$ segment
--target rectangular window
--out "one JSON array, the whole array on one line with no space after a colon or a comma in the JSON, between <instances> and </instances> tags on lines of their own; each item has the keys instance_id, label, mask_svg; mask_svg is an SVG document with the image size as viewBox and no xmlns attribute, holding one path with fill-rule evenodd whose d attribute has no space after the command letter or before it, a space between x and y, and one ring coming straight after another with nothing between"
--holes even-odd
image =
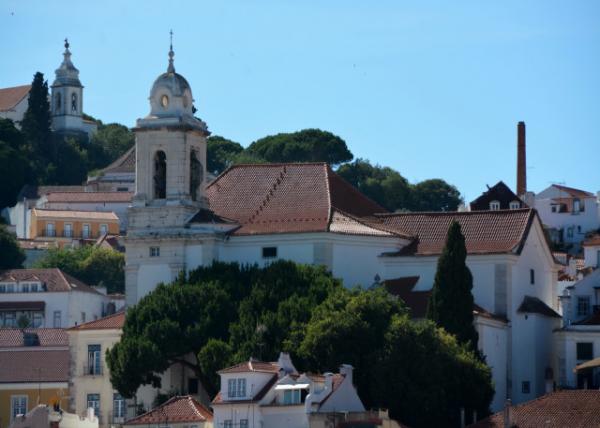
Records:
<instances>
[{"instance_id":1,"label":"rectangular window","mask_svg":"<svg viewBox=\"0 0 600 428\"><path fill-rule=\"evenodd\" d=\"M106 224L101 224L100 227L100 235L104 235L108 233L108 225Z\"/></svg>"},{"instance_id":2,"label":"rectangular window","mask_svg":"<svg viewBox=\"0 0 600 428\"><path fill-rule=\"evenodd\" d=\"M245 397L246 395L246 379L237 379L237 396L240 397Z\"/></svg>"},{"instance_id":3,"label":"rectangular window","mask_svg":"<svg viewBox=\"0 0 600 428\"><path fill-rule=\"evenodd\" d=\"M6 285L4 284L0 284L0 293L6 293Z\"/></svg>"},{"instance_id":4,"label":"rectangular window","mask_svg":"<svg viewBox=\"0 0 600 428\"><path fill-rule=\"evenodd\" d=\"M262 257L265 258L276 258L277 256L277 247L263 247L262 250Z\"/></svg>"},{"instance_id":5,"label":"rectangular window","mask_svg":"<svg viewBox=\"0 0 600 428\"><path fill-rule=\"evenodd\" d=\"M117 187L117 192L127 192L129 189L126 187Z\"/></svg>"},{"instance_id":6,"label":"rectangular window","mask_svg":"<svg viewBox=\"0 0 600 428\"><path fill-rule=\"evenodd\" d=\"M224 421L224 428L233 428L233 421L228 419Z\"/></svg>"},{"instance_id":7,"label":"rectangular window","mask_svg":"<svg viewBox=\"0 0 600 428\"><path fill-rule=\"evenodd\" d=\"M6 291L7 293L11 293L15 292L15 284L11 283L10 283L6 285Z\"/></svg>"},{"instance_id":8,"label":"rectangular window","mask_svg":"<svg viewBox=\"0 0 600 428\"><path fill-rule=\"evenodd\" d=\"M54 223L47 223L46 226L46 236L50 237L54 237L55 235L55 227Z\"/></svg>"},{"instance_id":9,"label":"rectangular window","mask_svg":"<svg viewBox=\"0 0 600 428\"><path fill-rule=\"evenodd\" d=\"M248 419L240 419L240 428L248 428L249 424L249 423Z\"/></svg>"},{"instance_id":10,"label":"rectangular window","mask_svg":"<svg viewBox=\"0 0 600 428\"><path fill-rule=\"evenodd\" d=\"M115 418L124 418L126 415L126 403L124 397L123 397L118 393L114 393L113 396L113 414Z\"/></svg>"},{"instance_id":11,"label":"rectangular window","mask_svg":"<svg viewBox=\"0 0 600 428\"><path fill-rule=\"evenodd\" d=\"M86 321L86 314L85 312L81 312L81 323L85 323Z\"/></svg>"},{"instance_id":12,"label":"rectangular window","mask_svg":"<svg viewBox=\"0 0 600 428\"><path fill-rule=\"evenodd\" d=\"M231 398L235 398L236 396L236 379L229 379L228 382L228 397Z\"/></svg>"},{"instance_id":13,"label":"rectangular window","mask_svg":"<svg viewBox=\"0 0 600 428\"><path fill-rule=\"evenodd\" d=\"M530 269L530 284L535 284L535 273L534 269Z\"/></svg>"},{"instance_id":14,"label":"rectangular window","mask_svg":"<svg viewBox=\"0 0 600 428\"><path fill-rule=\"evenodd\" d=\"M5 315L4 326L13 328L16 327L16 313L14 312L6 312Z\"/></svg>"},{"instance_id":15,"label":"rectangular window","mask_svg":"<svg viewBox=\"0 0 600 428\"><path fill-rule=\"evenodd\" d=\"M528 381L523 381L522 384L522 393L525 394L529 394L530 392L530 382Z\"/></svg>"},{"instance_id":16,"label":"rectangular window","mask_svg":"<svg viewBox=\"0 0 600 428\"><path fill-rule=\"evenodd\" d=\"M519 209L520 207L520 203L517 201L511 201L509 205L509 208L512 210Z\"/></svg>"},{"instance_id":17,"label":"rectangular window","mask_svg":"<svg viewBox=\"0 0 600 428\"><path fill-rule=\"evenodd\" d=\"M573 227L569 227L567 230L567 237L569 238L573 238Z\"/></svg>"},{"instance_id":18,"label":"rectangular window","mask_svg":"<svg viewBox=\"0 0 600 428\"><path fill-rule=\"evenodd\" d=\"M62 328L61 323L61 311L54 311L53 316L53 327L56 328Z\"/></svg>"},{"instance_id":19,"label":"rectangular window","mask_svg":"<svg viewBox=\"0 0 600 428\"><path fill-rule=\"evenodd\" d=\"M33 283L32 285L31 283L31 292L38 292L39 290L38 284Z\"/></svg>"},{"instance_id":20,"label":"rectangular window","mask_svg":"<svg viewBox=\"0 0 600 428\"><path fill-rule=\"evenodd\" d=\"M33 328L39 328L43 326L43 315L44 314L37 312L33 314Z\"/></svg>"},{"instance_id":21,"label":"rectangular window","mask_svg":"<svg viewBox=\"0 0 600 428\"><path fill-rule=\"evenodd\" d=\"M72 231L73 233L72 224L70 223L65 223L63 229L64 229L63 232L64 237L72 237L73 235Z\"/></svg>"},{"instance_id":22,"label":"rectangular window","mask_svg":"<svg viewBox=\"0 0 600 428\"><path fill-rule=\"evenodd\" d=\"M152 257L160 257L160 247L150 247L149 250L149 256Z\"/></svg>"},{"instance_id":23,"label":"rectangular window","mask_svg":"<svg viewBox=\"0 0 600 428\"><path fill-rule=\"evenodd\" d=\"M577 299L577 316L582 317L588 316L590 312L590 296L578 296Z\"/></svg>"},{"instance_id":24,"label":"rectangular window","mask_svg":"<svg viewBox=\"0 0 600 428\"><path fill-rule=\"evenodd\" d=\"M490 210L500 210L500 202L498 201L491 201L490 204Z\"/></svg>"},{"instance_id":25,"label":"rectangular window","mask_svg":"<svg viewBox=\"0 0 600 428\"><path fill-rule=\"evenodd\" d=\"M580 342L576 344L576 348L577 360L589 360L593 359L593 343L591 342Z\"/></svg>"},{"instance_id":26,"label":"rectangular window","mask_svg":"<svg viewBox=\"0 0 600 428\"><path fill-rule=\"evenodd\" d=\"M11 421L18 415L26 414L28 405L28 397L24 395L20 395L16 396L11 396Z\"/></svg>"},{"instance_id":27,"label":"rectangular window","mask_svg":"<svg viewBox=\"0 0 600 428\"><path fill-rule=\"evenodd\" d=\"M301 402L301 392L298 388L294 390L288 390L284 391L284 404L287 405L291 405L300 404Z\"/></svg>"},{"instance_id":28,"label":"rectangular window","mask_svg":"<svg viewBox=\"0 0 600 428\"><path fill-rule=\"evenodd\" d=\"M82 238L86 239L90 237L90 225L88 224L83 224L82 227Z\"/></svg>"},{"instance_id":29,"label":"rectangular window","mask_svg":"<svg viewBox=\"0 0 600 428\"><path fill-rule=\"evenodd\" d=\"M100 411L100 394L87 394L87 408L90 408L94 409L94 413L99 419Z\"/></svg>"},{"instance_id":30,"label":"rectangular window","mask_svg":"<svg viewBox=\"0 0 600 428\"><path fill-rule=\"evenodd\" d=\"M102 373L101 366L101 345L97 344L88 345L88 364L86 374L93 375L97 375Z\"/></svg>"},{"instance_id":31,"label":"rectangular window","mask_svg":"<svg viewBox=\"0 0 600 428\"><path fill-rule=\"evenodd\" d=\"M557 211L557 207L556 205L552 205L551 207L551 211L554 213L558 212Z\"/></svg>"},{"instance_id":32,"label":"rectangular window","mask_svg":"<svg viewBox=\"0 0 600 428\"><path fill-rule=\"evenodd\" d=\"M21 292L25 293L29 293L30 289L29 287L29 283L22 283L21 286Z\"/></svg>"}]
</instances>

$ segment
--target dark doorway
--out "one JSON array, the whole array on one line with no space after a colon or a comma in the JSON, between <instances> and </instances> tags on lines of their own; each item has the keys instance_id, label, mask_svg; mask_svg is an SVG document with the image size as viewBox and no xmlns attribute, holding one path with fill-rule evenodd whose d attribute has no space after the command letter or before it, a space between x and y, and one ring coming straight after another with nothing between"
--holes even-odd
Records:
<instances>
[{"instance_id":1,"label":"dark doorway","mask_svg":"<svg viewBox=\"0 0 600 428\"><path fill-rule=\"evenodd\" d=\"M163 151L159 151L155 153L154 162L154 174L153 178L154 184L154 199L166 199L166 171L167 173L166 156Z\"/></svg>"}]
</instances>

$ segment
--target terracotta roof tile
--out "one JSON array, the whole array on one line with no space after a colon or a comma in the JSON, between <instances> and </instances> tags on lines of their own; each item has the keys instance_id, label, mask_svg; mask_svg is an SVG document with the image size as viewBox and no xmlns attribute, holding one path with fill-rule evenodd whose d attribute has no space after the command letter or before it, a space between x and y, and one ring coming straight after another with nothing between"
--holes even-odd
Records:
<instances>
[{"instance_id":1,"label":"terracotta roof tile","mask_svg":"<svg viewBox=\"0 0 600 428\"><path fill-rule=\"evenodd\" d=\"M129 420L125 422L125 425L139 425L162 424L166 419L171 423L187 423L212 421L213 417L212 412L190 396L175 396L170 399L161 405L148 412Z\"/></svg>"},{"instance_id":2,"label":"terracotta roof tile","mask_svg":"<svg viewBox=\"0 0 600 428\"><path fill-rule=\"evenodd\" d=\"M448 229L452 221L458 221L465 237L468 254L519 253L528 233L530 227L536 214L533 209L520 209L518 210L484 211L462 212L401 213L377 215L388 229L415 236L413 244L397 253L393 253L388 255L440 255L445 244Z\"/></svg>"},{"instance_id":3,"label":"terracotta roof tile","mask_svg":"<svg viewBox=\"0 0 600 428\"><path fill-rule=\"evenodd\" d=\"M279 365L275 362L266 362L255 360L250 360L221 370L216 373L220 373L218 374L233 373L257 372L278 373L279 371Z\"/></svg>"},{"instance_id":4,"label":"terracotta roof tile","mask_svg":"<svg viewBox=\"0 0 600 428\"><path fill-rule=\"evenodd\" d=\"M600 234L595 234L590 237L586 239L585 240L582 245L585 246L600 246Z\"/></svg>"},{"instance_id":5,"label":"terracotta roof tile","mask_svg":"<svg viewBox=\"0 0 600 428\"><path fill-rule=\"evenodd\" d=\"M69 328L69 330L91 330L114 329L122 329L125 321L125 313L126 312L122 311L93 321L88 322Z\"/></svg>"},{"instance_id":6,"label":"terracotta roof tile","mask_svg":"<svg viewBox=\"0 0 600 428\"><path fill-rule=\"evenodd\" d=\"M131 202L133 196L133 192L51 192L46 195L48 202L81 202L116 203L121 202L126 203Z\"/></svg>"},{"instance_id":7,"label":"terracotta roof tile","mask_svg":"<svg viewBox=\"0 0 600 428\"><path fill-rule=\"evenodd\" d=\"M0 282L11 282L34 281L39 281L46 287L44 292L54 292L77 291L87 292L96 294L100 294L98 291L83 282L56 268L50 269L15 269L0 271Z\"/></svg>"},{"instance_id":8,"label":"terracotta roof tile","mask_svg":"<svg viewBox=\"0 0 600 428\"><path fill-rule=\"evenodd\" d=\"M363 220L344 213L338 210L334 209L332 215L329 230L330 232L335 233L370 236L386 236L388 237L395 236L398 234L385 230L384 225Z\"/></svg>"},{"instance_id":9,"label":"terracotta roof tile","mask_svg":"<svg viewBox=\"0 0 600 428\"><path fill-rule=\"evenodd\" d=\"M471 211L484 210L490 210L490 202L497 201L500 203L500 209L509 209L511 202L515 201L519 202L521 208L526 208L527 206L503 181L499 181L498 183L491 187L476 199L470 203L470 207Z\"/></svg>"},{"instance_id":10,"label":"terracotta roof tile","mask_svg":"<svg viewBox=\"0 0 600 428\"><path fill-rule=\"evenodd\" d=\"M68 349L62 350L39 349L33 350L19 348L14 350L0 351L0 383L35 382L67 382L69 378L70 355Z\"/></svg>"},{"instance_id":11,"label":"terracotta roof tile","mask_svg":"<svg viewBox=\"0 0 600 428\"><path fill-rule=\"evenodd\" d=\"M570 196L576 198L588 198L596 196L593 193L578 189L561 185L555 184L551 185L557 189L566 193Z\"/></svg>"},{"instance_id":12,"label":"terracotta roof tile","mask_svg":"<svg viewBox=\"0 0 600 428\"><path fill-rule=\"evenodd\" d=\"M73 210L65 210L43 209L35 208L31 211L39 218L58 219L74 219L99 220L117 222L120 220L114 212L85 211Z\"/></svg>"},{"instance_id":13,"label":"terracotta roof tile","mask_svg":"<svg viewBox=\"0 0 600 428\"><path fill-rule=\"evenodd\" d=\"M32 85L23 85L14 87L0 89L0 111L7 111L11 110L22 100L28 95Z\"/></svg>"},{"instance_id":14,"label":"terracotta roof tile","mask_svg":"<svg viewBox=\"0 0 600 428\"><path fill-rule=\"evenodd\" d=\"M521 428L536 428L540 427L557 428L583 428L600 426L600 390L564 390L551 393L534 400L511 407L511 426ZM469 426L471 428L505 428L503 412L500 412Z\"/></svg>"},{"instance_id":15,"label":"terracotta roof tile","mask_svg":"<svg viewBox=\"0 0 600 428\"><path fill-rule=\"evenodd\" d=\"M300 163L298 164L279 164L235 165L224 172L207 187L207 195L211 209L218 215L238 222L242 226L233 233L239 235L282 233L317 232L328 231L331 214L334 208L350 215L360 217L386 210L362 194L356 189L339 177L325 163Z\"/></svg>"},{"instance_id":16,"label":"terracotta roof tile","mask_svg":"<svg viewBox=\"0 0 600 428\"><path fill-rule=\"evenodd\" d=\"M68 346L68 335L64 329L46 328L32 328L24 330L25 333L35 333L39 339L39 347L56 346ZM13 328L0 328L0 348L23 347L24 346L24 337L23 330L19 329Z\"/></svg>"},{"instance_id":17,"label":"terracotta roof tile","mask_svg":"<svg viewBox=\"0 0 600 428\"><path fill-rule=\"evenodd\" d=\"M85 186L78 185L50 186L46 186L24 185L21 189L17 197L17 200L22 201L23 198L32 199L37 199L49 193L56 192L85 192Z\"/></svg>"},{"instance_id":18,"label":"terracotta roof tile","mask_svg":"<svg viewBox=\"0 0 600 428\"><path fill-rule=\"evenodd\" d=\"M548 317L561 318L561 315L556 312L545 303L537 297L529 296L525 296L521 304L517 310L517 312L532 313L537 313Z\"/></svg>"},{"instance_id":19,"label":"terracotta roof tile","mask_svg":"<svg viewBox=\"0 0 600 428\"><path fill-rule=\"evenodd\" d=\"M136 158L135 145L134 145L121 156L112 163L100 171L102 174L111 173L135 173Z\"/></svg>"}]
</instances>

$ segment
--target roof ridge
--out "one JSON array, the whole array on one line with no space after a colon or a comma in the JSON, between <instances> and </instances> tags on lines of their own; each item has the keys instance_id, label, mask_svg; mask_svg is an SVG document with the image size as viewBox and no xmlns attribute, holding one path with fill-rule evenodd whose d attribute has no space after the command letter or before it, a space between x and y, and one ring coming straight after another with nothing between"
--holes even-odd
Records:
<instances>
[{"instance_id":1,"label":"roof ridge","mask_svg":"<svg viewBox=\"0 0 600 428\"><path fill-rule=\"evenodd\" d=\"M288 174L285 164L280 172L278 179L277 177L271 186L271 188L265 196L253 215L247 220L249 223L253 223L254 221L260 214L270 201L271 197L274 196L275 192Z\"/></svg>"},{"instance_id":2,"label":"roof ridge","mask_svg":"<svg viewBox=\"0 0 600 428\"><path fill-rule=\"evenodd\" d=\"M517 209L488 210L462 211L414 211L404 212L382 213L375 213L374 215L377 217L410 216L422 215L433 216L441 216L464 215L481 215L502 214L521 213L527 211L534 211L534 208L521 208Z\"/></svg>"},{"instance_id":3,"label":"roof ridge","mask_svg":"<svg viewBox=\"0 0 600 428\"><path fill-rule=\"evenodd\" d=\"M328 213L327 230L330 230L331 225L333 218L334 208L332 204L331 192L330 179L330 172L334 172L327 165L325 168L325 180L326 192L328 204Z\"/></svg>"},{"instance_id":4,"label":"roof ridge","mask_svg":"<svg viewBox=\"0 0 600 428\"><path fill-rule=\"evenodd\" d=\"M385 225L376 225L366 222L363 218L353 215L333 206L332 208L332 212L331 216L333 220L333 213L336 212L348 217L351 219L364 226L367 227L384 232L390 233L394 235L408 239L415 239L417 236L410 235L403 232L395 231L389 228L385 227Z\"/></svg>"}]
</instances>

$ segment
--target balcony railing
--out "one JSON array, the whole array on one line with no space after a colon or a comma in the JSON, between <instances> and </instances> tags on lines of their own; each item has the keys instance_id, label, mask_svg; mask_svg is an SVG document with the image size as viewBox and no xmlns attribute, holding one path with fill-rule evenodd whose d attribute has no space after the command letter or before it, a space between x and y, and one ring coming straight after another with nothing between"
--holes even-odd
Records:
<instances>
[{"instance_id":1,"label":"balcony railing","mask_svg":"<svg viewBox=\"0 0 600 428\"><path fill-rule=\"evenodd\" d=\"M90 233L84 234L86 233L64 232L58 232L54 231L42 230L38 236L42 237L59 238L82 239L95 239L105 234L100 232L94 233Z\"/></svg>"},{"instance_id":2,"label":"balcony railing","mask_svg":"<svg viewBox=\"0 0 600 428\"><path fill-rule=\"evenodd\" d=\"M125 416L115 416L113 412L109 412L108 415L108 422L109 426L115 427L119 427L125 422L126 418Z\"/></svg>"},{"instance_id":3,"label":"balcony railing","mask_svg":"<svg viewBox=\"0 0 600 428\"><path fill-rule=\"evenodd\" d=\"M91 365L87 364L83 364L83 375L86 376L102 376L103 374L103 367L100 363L100 365L93 364Z\"/></svg>"}]
</instances>

